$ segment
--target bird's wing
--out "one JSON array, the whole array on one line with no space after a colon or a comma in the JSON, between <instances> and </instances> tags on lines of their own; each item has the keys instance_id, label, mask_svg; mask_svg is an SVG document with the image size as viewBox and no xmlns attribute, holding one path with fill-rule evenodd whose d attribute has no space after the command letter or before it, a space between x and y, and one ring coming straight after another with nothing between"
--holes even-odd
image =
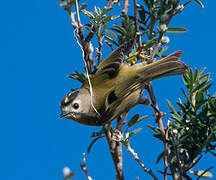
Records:
<instances>
[{"instance_id":1,"label":"bird's wing","mask_svg":"<svg viewBox=\"0 0 216 180\"><path fill-rule=\"evenodd\" d=\"M108 75L108 78L113 78L117 75L122 62L123 62L124 55L131 49L134 43L134 40L129 40L129 41L123 44L109 55L104 61L99 64L96 71L95 76Z\"/></svg>"},{"instance_id":2,"label":"bird's wing","mask_svg":"<svg viewBox=\"0 0 216 180\"><path fill-rule=\"evenodd\" d=\"M128 110L130 109L123 109L128 106L128 101L135 103L137 103L132 100L136 100L136 97L136 96L140 95L138 93L142 92L140 90L144 87L145 83L146 83L155 79L167 76L183 74L185 71L186 73L187 65L180 61L180 60L182 53L181 51L177 51L162 59L152 63L148 65L142 66L136 69L136 76L132 77L129 81L125 82L127 84L124 84L118 85L122 87L120 87L115 90L111 95L111 99L114 100L110 103L107 103L106 109L107 121L112 120L123 112ZM135 97L134 95L133 97L133 93L137 93ZM115 97L117 98L112 98Z\"/></svg>"}]
</instances>

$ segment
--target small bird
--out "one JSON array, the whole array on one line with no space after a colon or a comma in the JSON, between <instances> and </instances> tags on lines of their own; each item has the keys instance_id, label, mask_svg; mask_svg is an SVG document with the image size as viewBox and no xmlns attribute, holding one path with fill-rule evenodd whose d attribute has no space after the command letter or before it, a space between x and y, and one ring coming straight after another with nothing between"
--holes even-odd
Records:
<instances>
[{"instance_id":1,"label":"small bird","mask_svg":"<svg viewBox=\"0 0 216 180\"><path fill-rule=\"evenodd\" d=\"M99 64L94 74L89 74L89 79L84 82L81 88L74 90L65 96L65 98L61 101L60 106L62 113L59 118L64 117L85 125L94 126L102 126L106 123L111 121L124 112L128 112L133 106L140 104L146 104L147 101L142 97L142 91L146 84L151 81L166 76L184 74L187 69L187 65L180 60L183 51L177 51L158 61L148 64L142 62L134 65L129 65L124 62L124 56L132 47L134 43L134 40L130 40L122 45L110 54L103 62Z\"/></svg>"}]
</instances>

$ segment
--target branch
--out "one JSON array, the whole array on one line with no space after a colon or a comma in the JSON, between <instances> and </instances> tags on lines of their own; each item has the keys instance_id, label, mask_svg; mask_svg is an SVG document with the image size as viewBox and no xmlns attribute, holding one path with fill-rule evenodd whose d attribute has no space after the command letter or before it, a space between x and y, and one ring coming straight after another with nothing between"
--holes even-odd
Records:
<instances>
[{"instance_id":1,"label":"branch","mask_svg":"<svg viewBox=\"0 0 216 180\"><path fill-rule=\"evenodd\" d=\"M158 123L158 126L162 136L162 140L164 147L164 152L165 152L163 157L164 163L164 180L168 179L167 178L167 174L168 162L168 156L170 152L170 148L169 148L167 140L168 138L168 127L166 131L165 131L163 123L163 119L162 118L165 114L161 112L160 112L154 92L152 87L152 83L150 83L145 87L149 94L152 104L152 106L155 112L156 119L156 123ZM170 167L170 169L172 173L174 180L178 178L178 176L175 171L173 167L171 166ZM171 165L171 162L170 164Z\"/></svg>"},{"instance_id":2,"label":"branch","mask_svg":"<svg viewBox=\"0 0 216 180\"><path fill-rule=\"evenodd\" d=\"M86 162L85 153L83 153L83 164L80 165L81 169L84 173L86 177L88 180L92 180L91 176L88 175L87 167L86 166Z\"/></svg>"},{"instance_id":3,"label":"branch","mask_svg":"<svg viewBox=\"0 0 216 180\"><path fill-rule=\"evenodd\" d=\"M100 35L96 36L98 37L98 45L97 52L98 60L98 64L102 63L101 62L102 52L102 45L103 45L101 36Z\"/></svg>"},{"instance_id":4,"label":"branch","mask_svg":"<svg viewBox=\"0 0 216 180\"><path fill-rule=\"evenodd\" d=\"M128 153L129 151L134 158L136 162L137 161L139 165L143 168L144 172L150 175L154 180L158 180L158 179L154 174L151 169L146 168L145 166L139 158L137 153L135 153L134 149L132 149L129 143L129 140L127 144L126 143L126 147L128 151Z\"/></svg>"},{"instance_id":5,"label":"branch","mask_svg":"<svg viewBox=\"0 0 216 180\"><path fill-rule=\"evenodd\" d=\"M89 47L89 43L87 43L93 36L94 35L90 35L90 38L89 36L86 42L82 33L82 26L79 13L78 0L75 0L76 4L75 2L76 11L77 21L77 25L78 27L74 30L76 31L78 36L78 40L80 41L82 48L81 48L83 52L84 57L83 57L84 59L87 73L91 73L91 59L89 50L88 45Z\"/></svg>"},{"instance_id":6,"label":"branch","mask_svg":"<svg viewBox=\"0 0 216 180\"><path fill-rule=\"evenodd\" d=\"M138 5L137 4L137 0L134 0L134 9L135 23L136 34L138 38L139 49L140 48L142 47L142 43L141 34L139 31L139 26L137 9Z\"/></svg>"},{"instance_id":7,"label":"branch","mask_svg":"<svg viewBox=\"0 0 216 180\"><path fill-rule=\"evenodd\" d=\"M84 42L84 38L82 32L82 30L81 25L82 27L79 13L78 1L76 0L75 6L76 4L75 8L76 6L76 10L77 22L78 26L77 31L79 32L77 32L79 36L79 40L80 40L82 44Z\"/></svg>"},{"instance_id":8,"label":"branch","mask_svg":"<svg viewBox=\"0 0 216 180\"><path fill-rule=\"evenodd\" d=\"M113 162L115 167L116 173L116 180L124 180L123 170L122 163L122 143L120 142L114 141L112 138L111 131L110 133L111 125L112 124L106 124L104 127L104 131L106 138L107 141L109 146L109 150L112 157Z\"/></svg>"}]
</instances>

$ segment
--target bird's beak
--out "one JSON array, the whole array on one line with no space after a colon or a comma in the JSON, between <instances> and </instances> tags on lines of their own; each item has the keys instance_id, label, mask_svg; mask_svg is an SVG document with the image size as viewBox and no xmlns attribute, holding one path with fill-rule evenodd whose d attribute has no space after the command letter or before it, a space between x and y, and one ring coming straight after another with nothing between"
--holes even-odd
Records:
<instances>
[{"instance_id":1,"label":"bird's beak","mask_svg":"<svg viewBox=\"0 0 216 180\"><path fill-rule=\"evenodd\" d=\"M63 111L62 111L61 115L57 118L60 119L64 117L68 114L70 113L67 113Z\"/></svg>"},{"instance_id":2,"label":"bird's beak","mask_svg":"<svg viewBox=\"0 0 216 180\"><path fill-rule=\"evenodd\" d=\"M59 119L64 117L70 114L72 114L72 112L68 112L62 111L62 114L58 117Z\"/></svg>"}]
</instances>

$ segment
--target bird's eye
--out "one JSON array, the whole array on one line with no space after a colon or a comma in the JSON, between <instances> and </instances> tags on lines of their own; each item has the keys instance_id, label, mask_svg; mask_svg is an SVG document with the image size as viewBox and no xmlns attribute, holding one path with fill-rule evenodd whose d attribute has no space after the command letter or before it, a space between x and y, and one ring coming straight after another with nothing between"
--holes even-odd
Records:
<instances>
[{"instance_id":1,"label":"bird's eye","mask_svg":"<svg viewBox=\"0 0 216 180\"><path fill-rule=\"evenodd\" d=\"M78 103L74 103L73 106L74 109L78 109L79 108L79 104Z\"/></svg>"}]
</instances>

